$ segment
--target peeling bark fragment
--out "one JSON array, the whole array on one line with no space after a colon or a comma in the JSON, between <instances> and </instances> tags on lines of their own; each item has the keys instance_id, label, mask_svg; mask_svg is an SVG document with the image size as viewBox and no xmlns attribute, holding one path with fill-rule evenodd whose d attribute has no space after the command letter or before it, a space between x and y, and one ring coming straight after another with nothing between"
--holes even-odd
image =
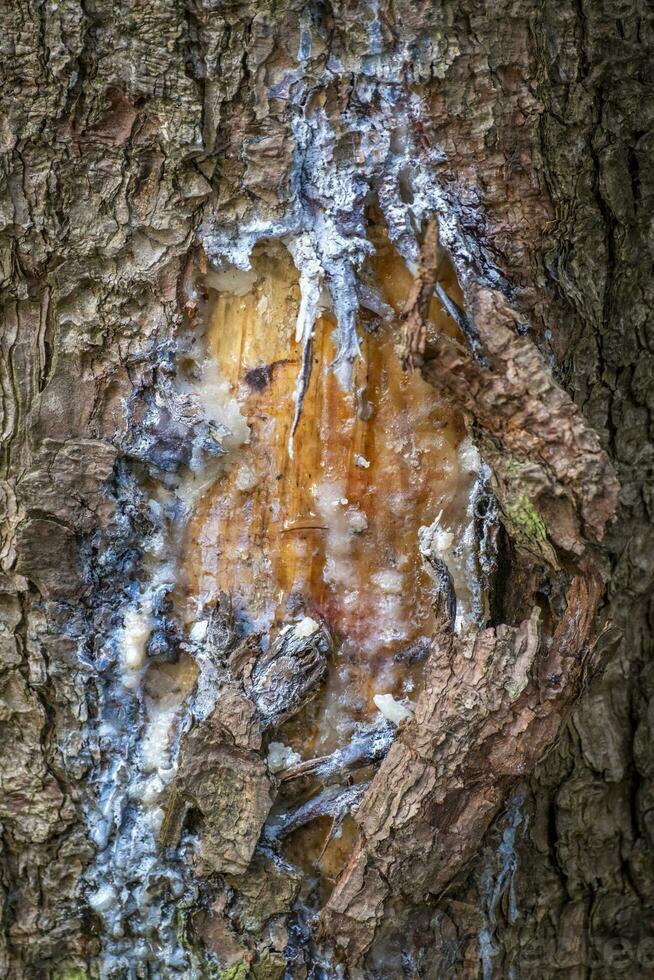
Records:
<instances>
[{"instance_id":1,"label":"peeling bark fragment","mask_svg":"<svg viewBox=\"0 0 654 980\"><path fill-rule=\"evenodd\" d=\"M384 757L391 745L395 736L395 727L386 723L352 737L348 744L327 756L307 760L283 772L280 779L283 784L303 777L312 776L323 782L330 781L336 778L341 778L349 771L358 769L379 761Z\"/></svg>"},{"instance_id":2,"label":"peeling bark fragment","mask_svg":"<svg viewBox=\"0 0 654 980\"><path fill-rule=\"evenodd\" d=\"M276 815L271 820L266 828L266 838L272 842L289 836L301 827L312 821L321 817L330 817L337 827L347 814L355 812L369 784L363 783L349 787L329 786L293 811Z\"/></svg>"},{"instance_id":3,"label":"peeling bark fragment","mask_svg":"<svg viewBox=\"0 0 654 980\"><path fill-rule=\"evenodd\" d=\"M435 287L435 292L442 304L444 308L454 321L465 338L471 350L478 361L486 367L490 366L483 350L476 328L464 311L454 301L446 292L437 280Z\"/></svg>"},{"instance_id":4,"label":"peeling bark fragment","mask_svg":"<svg viewBox=\"0 0 654 980\"><path fill-rule=\"evenodd\" d=\"M539 608L517 627L503 625L477 633L470 628L459 637L452 635L451 583L446 567L434 566L442 584L436 597L439 614L438 652L431 656L425 668L425 685L412 720L404 726L368 789L355 817L361 834L351 860L321 915L321 934L333 940L350 962L359 962L375 938L387 899L395 895L438 894L468 859L504 797L508 781L528 771L558 733L564 706L575 696L583 662L594 637L594 621L602 591L601 579L589 558L581 562L567 592L565 607L542 656ZM508 329L517 319L500 294L486 288L471 287L479 335L490 357L491 369L472 359L457 342L438 333L428 344L426 314L439 267L438 235L433 220L427 227L415 286L405 309L407 321L403 359L406 367L421 363L424 377L447 391L488 435L522 458L536 460L531 470L519 461L513 468L513 486L505 474L499 499L526 550L558 570L558 560L525 485L516 478L536 471L552 496L565 496L581 517L572 553L584 553L584 532L599 540L616 506L617 484L608 459L566 394L555 385L534 346ZM503 454L498 467L501 475L511 471ZM571 530L569 520L559 536L559 544Z\"/></svg>"},{"instance_id":5,"label":"peeling bark fragment","mask_svg":"<svg viewBox=\"0 0 654 980\"><path fill-rule=\"evenodd\" d=\"M430 339L424 351L423 376L449 394L491 436L522 461L530 460L541 463L549 494L571 510L564 520L569 529L569 548L579 553L584 549L583 535L588 535L592 541L601 541L608 520L615 514L618 484L609 460L593 430L589 428L569 396L556 384L537 349L528 338L517 335L514 330L519 318L499 292L478 285L469 289L469 299L480 338L491 362L491 370L473 360L459 344L441 334ZM581 529L573 535L575 517Z\"/></svg>"},{"instance_id":6,"label":"peeling bark fragment","mask_svg":"<svg viewBox=\"0 0 654 980\"><path fill-rule=\"evenodd\" d=\"M237 646L231 607L225 596L210 611L203 647L217 671L216 677L218 685L214 710L205 718L196 718L190 731L182 736L178 766L161 833L161 843L169 847L176 845L188 815L200 816L201 857L207 867L214 871L242 874L247 868L274 799L273 783L260 753L262 732L296 713L315 695L317 686L326 671L326 651L331 647L331 639L325 627L306 617L298 623L283 627L266 652L261 652L257 635L249 636Z\"/></svg>"},{"instance_id":7,"label":"peeling bark fragment","mask_svg":"<svg viewBox=\"0 0 654 980\"><path fill-rule=\"evenodd\" d=\"M196 724L182 739L178 769L161 833L161 841L164 846L176 846L186 816L194 809L201 817L201 856L208 869L221 872L241 873L247 868L273 801L272 785L265 764L258 754L260 735L254 707L236 688L227 684L220 690L214 712L206 719Z\"/></svg>"},{"instance_id":8,"label":"peeling bark fragment","mask_svg":"<svg viewBox=\"0 0 654 980\"><path fill-rule=\"evenodd\" d=\"M418 269L412 289L407 299L403 314L405 322L402 362L404 366L413 370L422 359L425 349L429 308L444 258L444 254L440 246L438 224L435 218L431 218L427 224L420 253Z\"/></svg>"},{"instance_id":9,"label":"peeling bark fragment","mask_svg":"<svg viewBox=\"0 0 654 980\"><path fill-rule=\"evenodd\" d=\"M432 554L430 550L421 548L421 553L432 574L434 585L433 602L436 613L443 625L441 629L448 631L453 630L456 617L456 595L452 576L445 562Z\"/></svg>"},{"instance_id":10,"label":"peeling bark fragment","mask_svg":"<svg viewBox=\"0 0 654 980\"><path fill-rule=\"evenodd\" d=\"M575 695L585 659L593 642L593 623L602 590L601 582L592 569L574 579L567 594L567 608L551 639L545 667L548 677L555 666L557 681L544 688L541 682L539 610L517 627L501 626L452 638L426 664L425 689L416 706L415 717L403 727L354 815L361 835L348 866L321 915L321 934L333 940L350 962L359 962L372 942L381 923L386 901L394 894L416 899L421 894L439 895L473 853L514 778L524 775L545 752L558 732L565 707Z\"/></svg>"},{"instance_id":11,"label":"peeling bark fragment","mask_svg":"<svg viewBox=\"0 0 654 980\"><path fill-rule=\"evenodd\" d=\"M226 884L235 889L236 897L230 907L230 917L240 928L256 935L263 929L270 918L290 912L299 890L302 876L298 870L263 851L256 853L246 873L238 876L226 876Z\"/></svg>"},{"instance_id":12,"label":"peeling bark fragment","mask_svg":"<svg viewBox=\"0 0 654 980\"><path fill-rule=\"evenodd\" d=\"M201 912L194 917L194 926L209 951L218 957L223 971L232 964L242 968L249 964L248 976L279 976L279 966L286 962L283 953L289 938L285 923L286 917L292 910L302 883L302 873L272 852L259 847L245 872L223 876L224 887L208 913Z\"/></svg>"},{"instance_id":13,"label":"peeling bark fragment","mask_svg":"<svg viewBox=\"0 0 654 980\"><path fill-rule=\"evenodd\" d=\"M564 505L563 495L580 520L580 530L571 541L571 515L564 514L571 551L584 552L583 536L588 534L593 541L601 541L607 521L614 515L617 504L618 483L606 453L601 448L597 435L586 423L570 397L554 380L533 342L515 331L521 320L499 291L474 282L468 286L467 297L478 338L490 361L490 367L472 358L457 341L440 332L428 338L428 309L443 260L436 219L429 220L425 234L416 279L404 310L405 325L402 358L405 367L421 367L424 378L451 396L486 433L521 460L541 463L550 494L557 496L559 508Z\"/></svg>"},{"instance_id":14,"label":"peeling bark fragment","mask_svg":"<svg viewBox=\"0 0 654 980\"><path fill-rule=\"evenodd\" d=\"M327 669L326 655L331 648L331 638L325 627L307 617L298 624L283 627L266 652L260 654L255 661L245 685L249 695L255 703L264 728L274 727L301 709L304 704L316 695L318 686L325 676Z\"/></svg>"}]
</instances>

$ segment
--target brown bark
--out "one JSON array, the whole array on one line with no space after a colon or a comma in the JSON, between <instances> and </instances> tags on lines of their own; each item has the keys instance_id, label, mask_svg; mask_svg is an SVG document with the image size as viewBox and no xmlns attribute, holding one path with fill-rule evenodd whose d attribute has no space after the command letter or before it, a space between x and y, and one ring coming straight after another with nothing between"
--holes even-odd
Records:
<instances>
[{"instance_id":1,"label":"brown bark","mask_svg":"<svg viewBox=\"0 0 654 980\"><path fill-rule=\"evenodd\" d=\"M530 771L558 734L565 706L575 698L585 659L595 644L595 620L603 589L595 558L585 556L577 565L559 621L548 622L541 636L541 613L534 593L532 615L514 628L503 626L454 639L447 615L442 619L438 647L425 666L425 686L412 721L408 722L381 766L356 815L360 833L356 849L323 914L323 932L343 948L348 962L359 963L381 924L388 899L397 894L439 894L471 857L501 802L507 798L509 781ZM416 280L405 310L407 320L406 363L412 367L419 356L424 376L449 393L485 434L500 444L493 454L500 471L507 469L506 456L523 457L515 494L522 494L523 522L531 505L534 525L539 521L540 507L552 517L547 534L553 545L579 557L586 548L579 527L599 541L616 508L617 484L607 457L566 394L552 382L532 344L512 335L505 322L518 319L499 296L479 289L469 306L490 366L481 366L454 340L437 334L428 348L427 307L439 275L438 236L432 220L425 234ZM526 465L533 460L550 479L523 482ZM559 570L554 550L542 540L540 552ZM509 498L499 497L511 517ZM531 601L523 592L522 604Z\"/></svg>"},{"instance_id":2,"label":"brown bark","mask_svg":"<svg viewBox=\"0 0 654 980\"><path fill-rule=\"evenodd\" d=\"M4 292L0 358L2 424L0 584L2 903L1 973L13 978L99 977L110 939L85 878L103 852L93 820L112 761L144 722L131 701L117 709L107 686L125 611L144 582L158 516L150 505L196 451L210 457L216 429L194 402L175 400L174 379L188 339L202 331L207 260L227 251L252 219L286 241L299 182L304 213L327 215L329 243L375 234L352 216L390 193L374 153L392 159L408 125L415 143L415 181L395 202L437 186L427 242L434 254L420 266L405 320L408 360L467 419L489 467L500 517L498 565L485 576L484 621L453 635L447 570L437 565L436 636L421 672L418 707L388 750L373 740L350 765L337 754L290 771L280 782L265 767L266 696L276 725L318 696L324 663L309 649L300 686L267 644L236 661L214 658L224 698L206 718L189 719L161 840L192 875L183 899L161 898L168 924L151 938L127 931L114 977L133 967L144 976L204 975L307 976L313 968L337 975L330 942L347 969L368 977L647 976L651 970L654 923L651 610L652 310L651 11L642 3L446 3L216 5L179 0L135 5L70 0L61 4L15 3L4 10L0 275ZM336 854L339 830L354 849L321 892L320 929L312 934L302 913L307 878L276 852L277 841L330 818L324 852ZM446 250L462 289L456 300L474 335L450 339L426 321ZM164 600L157 621L164 639L151 656L199 657ZM182 966L164 965L161 938L178 933L195 949ZM354 174L361 185L334 207L341 174ZM326 252L321 283L348 280ZM190 831L200 833L202 863L185 859ZM342 362L355 364L351 333L342 330ZM100 726L116 709L120 739ZM373 142L388 132L390 150Z\"/></svg>"}]
</instances>

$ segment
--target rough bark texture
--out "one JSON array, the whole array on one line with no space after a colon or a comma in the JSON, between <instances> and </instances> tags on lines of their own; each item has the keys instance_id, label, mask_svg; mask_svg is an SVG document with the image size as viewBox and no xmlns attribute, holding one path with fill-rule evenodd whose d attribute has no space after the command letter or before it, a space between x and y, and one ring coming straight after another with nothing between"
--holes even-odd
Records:
<instances>
[{"instance_id":1,"label":"rough bark texture","mask_svg":"<svg viewBox=\"0 0 654 980\"><path fill-rule=\"evenodd\" d=\"M324 109L334 133L333 158L364 168L366 155L348 127L356 84L363 76L374 90L385 58L427 108L416 125L420 147L435 149L439 224L490 368L455 343L428 336L423 365L472 416L493 475L504 528L487 629L458 639L444 632L441 656L429 658L419 714L401 730L356 812L360 841L321 918L321 935L334 941L347 966L371 977L649 976L654 962L654 822L652 612L650 595L654 574L652 403L653 108L651 11L642 0L571 2L317 4L105 3L7 4L4 16L0 270L4 292L0 366L3 417L0 678L3 926L0 971L13 978L99 976L100 930L79 883L96 850L85 819L104 745L84 734L96 712L104 643L139 572L146 522L126 491L144 405L162 375L172 335L199 315L190 275L201 228L210 255L215 227L231 230L263 211L272 228L293 194L294 110L288 99L301 52L305 107ZM195 930L212 948L229 949L227 976L282 976L284 938L260 942L272 914L285 915L297 894L297 880L264 847L248 865L265 812L228 848L221 828L231 817L210 803L213 789L193 767L200 751L227 771L235 798L257 781L269 792L252 702L239 688L244 730L227 744L217 715L213 731L190 730L180 761L219 839L204 859L229 878L196 900L204 915ZM254 942L242 945L225 931L220 889L235 889L230 921ZM613 511L615 484L598 438L616 470L621 488L617 520L602 532ZM311 969L297 952L290 956L292 977ZM585 688L553 749L568 702ZM176 441L195 440L197 427L186 418ZM480 686L494 696L480 711L474 696ZM541 610L545 645L537 635L535 605ZM346 808L333 792L324 807ZM410 793L396 794L410 771ZM250 969L248 948L260 951Z\"/></svg>"}]
</instances>

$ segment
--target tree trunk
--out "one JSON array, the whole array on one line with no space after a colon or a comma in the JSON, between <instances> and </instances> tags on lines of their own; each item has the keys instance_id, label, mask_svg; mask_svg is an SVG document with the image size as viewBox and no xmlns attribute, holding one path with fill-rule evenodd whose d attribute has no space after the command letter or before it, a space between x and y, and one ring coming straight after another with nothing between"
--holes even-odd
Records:
<instances>
[{"instance_id":1,"label":"tree trunk","mask_svg":"<svg viewBox=\"0 0 654 980\"><path fill-rule=\"evenodd\" d=\"M651 490L652 242L652 14L640 1L312 4L27 2L5 8L1 110L3 331L0 340L2 411L1 681L2 975L13 978L148 977L647 977L654 970L651 588L654 573Z\"/></svg>"}]
</instances>

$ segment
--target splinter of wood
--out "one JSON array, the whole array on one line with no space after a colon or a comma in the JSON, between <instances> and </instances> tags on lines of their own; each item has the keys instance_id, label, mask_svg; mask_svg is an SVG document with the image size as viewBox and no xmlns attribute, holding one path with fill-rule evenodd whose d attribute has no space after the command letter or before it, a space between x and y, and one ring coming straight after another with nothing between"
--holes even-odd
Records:
<instances>
[{"instance_id":1,"label":"splinter of wood","mask_svg":"<svg viewBox=\"0 0 654 980\"><path fill-rule=\"evenodd\" d=\"M421 366L426 344L426 324L430 304L443 264L444 253L440 246L437 220L432 216L427 225L420 253L418 270L404 308L402 317L405 322L402 361L403 367L412 370Z\"/></svg>"}]
</instances>

